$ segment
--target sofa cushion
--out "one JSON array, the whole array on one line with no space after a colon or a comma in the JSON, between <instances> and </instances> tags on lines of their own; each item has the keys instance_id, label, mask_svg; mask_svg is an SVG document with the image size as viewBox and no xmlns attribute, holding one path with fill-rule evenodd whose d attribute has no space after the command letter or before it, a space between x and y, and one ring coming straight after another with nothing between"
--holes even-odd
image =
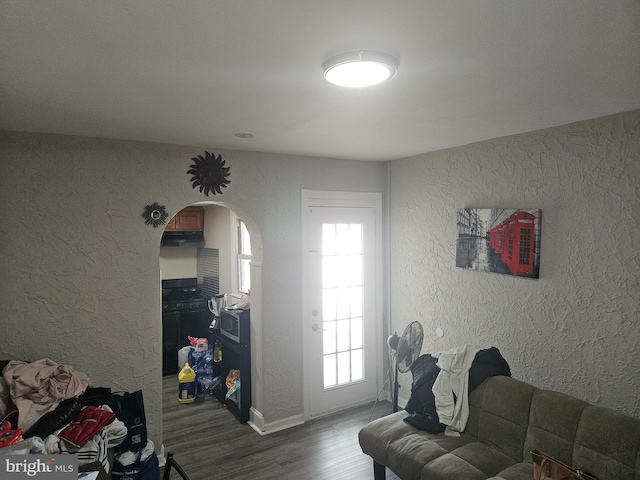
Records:
<instances>
[{"instance_id":1,"label":"sofa cushion","mask_svg":"<svg viewBox=\"0 0 640 480\"><path fill-rule=\"evenodd\" d=\"M431 480L449 480L453 479L476 480L484 480L497 474L514 464L513 459L506 455L480 442L475 441L464 445L450 452L440 456L427 464L422 469L421 478Z\"/></svg>"},{"instance_id":2,"label":"sofa cushion","mask_svg":"<svg viewBox=\"0 0 640 480\"><path fill-rule=\"evenodd\" d=\"M371 422L361 429L359 433L359 441L362 451L373 458L377 462L385 465L389 465L388 453L387 452L389 444L394 441L407 435L414 434L417 430L403 420L407 415L406 411L401 411L378 419Z\"/></svg>"},{"instance_id":3,"label":"sofa cushion","mask_svg":"<svg viewBox=\"0 0 640 480\"><path fill-rule=\"evenodd\" d=\"M389 467L401 478L405 480L420 479L421 473L423 466L436 458L464 445L467 443L476 441L473 437L463 434L458 437L454 437L446 436L442 433L436 434L432 434L422 431L417 431L414 434L403 437L390 443L388 451Z\"/></svg>"},{"instance_id":4,"label":"sofa cushion","mask_svg":"<svg viewBox=\"0 0 640 480\"><path fill-rule=\"evenodd\" d=\"M360 442L363 450L379 463L391 467L402 479L441 480L530 480L533 476L530 450L537 449L554 456L565 463L588 472L602 480L640 480L640 419L627 416L607 408L592 406L583 401L558 392L540 390L513 378L496 376L488 379L469 395L470 414L466 429L461 437L447 437L442 434L434 435L413 428L404 421L405 411L372 422L360 431Z\"/></svg>"},{"instance_id":5,"label":"sofa cushion","mask_svg":"<svg viewBox=\"0 0 640 480\"><path fill-rule=\"evenodd\" d=\"M478 440L508 456L516 462L523 461L523 450L529 422L529 413L532 397L536 388L519 380L503 376L496 376L488 379L483 383L484 388L478 422L478 431L477 436Z\"/></svg>"},{"instance_id":6,"label":"sofa cushion","mask_svg":"<svg viewBox=\"0 0 640 480\"><path fill-rule=\"evenodd\" d=\"M468 398L469 404L469 415L465 429L465 433L469 434L477 438L478 432L480 412L482 407L482 401L488 384L488 380L485 380L484 382L470 393Z\"/></svg>"},{"instance_id":7,"label":"sofa cushion","mask_svg":"<svg viewBox=\"0 0 640 480\"><path fill-rule=\"evenodd\" d=\"M534 472L533 471L533 464L529 462L521 462L511 466L500 472L495 476L486 480L532 480Z\"/></svg>"},{"instance_id":8,"label":"sofa cushion","mask_svg":"<svg viewBox=\"0 0 640 480\"><path fill-rule=\"evenodd\" d=\"M614 478L618 480L640 480L640 419L630 417L604 407L588 406L582 413L576 435L572 466L587 471L601 479Z\"/></svg>"},{"instance_id":9,"label":"sofa cushion","mask_svg":"<svg viewBox=\"0 0 640 480\"><path fill-rule=\"evenodd\" d=\"M545 390L536 390L533 394L530 413L529 427L523 452L523 459L528 462L532 462L530 454L531 450L540 450L569 465L573 464L573 444L583 410L590 404L581 400L562 393Z\"/></svg>"}]
</instances>

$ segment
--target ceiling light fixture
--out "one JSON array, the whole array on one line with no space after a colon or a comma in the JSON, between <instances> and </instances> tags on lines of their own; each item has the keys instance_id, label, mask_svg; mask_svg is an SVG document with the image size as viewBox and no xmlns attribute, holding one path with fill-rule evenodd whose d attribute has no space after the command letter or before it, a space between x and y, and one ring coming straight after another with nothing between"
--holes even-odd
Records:
<instances>
[{"instance_id":1,"label":"ceiling light fixture","mask_svg":"<svg viewBox=\"0 0 640 480\"><path fill-rule=\"evenodd\" d=\"M371 86L385 81L391 78L396 74L399 62L395 57L381 52L357 51L338 55L329 59L322 64L325 79L331 83L341 86L355 88Z\"/></svg>"}]
</instances>

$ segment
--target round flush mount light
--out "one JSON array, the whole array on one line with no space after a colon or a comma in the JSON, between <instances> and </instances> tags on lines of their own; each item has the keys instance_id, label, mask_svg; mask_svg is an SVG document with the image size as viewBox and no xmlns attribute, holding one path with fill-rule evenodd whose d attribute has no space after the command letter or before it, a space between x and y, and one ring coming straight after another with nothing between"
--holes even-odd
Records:
<instances>
[{"instance_id":1,"label":"round flush mount light","mask_svg":"<svg viewBox=\"0 0 640 480\"><path fill-rule=\"evenodd\" d=\"M365 87L375 85L385 81L391 78L396 74L399 62L395 57L381 52L359 51L337 55L329 59L322 64L324 76L328 82L341 86L355 88Z\"/></svg>"}]
</instances>

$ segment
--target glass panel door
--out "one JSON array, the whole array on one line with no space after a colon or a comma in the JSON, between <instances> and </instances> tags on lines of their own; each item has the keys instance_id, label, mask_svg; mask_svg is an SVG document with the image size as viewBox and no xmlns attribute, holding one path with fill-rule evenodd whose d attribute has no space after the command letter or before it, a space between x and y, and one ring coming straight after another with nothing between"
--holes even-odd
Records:
<instances>
[{"instance_id":1,"label":"glass panel door","mask_svg":"<svg viewBox=\"0 0 640 480\"><path fill-rule=\"evenodd\" d=\"M359 208L320 206L312 206L303 211L303 246L305 254L303 262L304 292L303 304L304 312L303 319L305 375L305 415L313 417L375 400L377 387L377 340L382 321L377 312L378 307L376 289L378 284L376 221L376 208Z\"/></svg>"},{"instance_id":2,"label":"glass panel door","mask_svg":"<svg viewBox=\"0 0 640 480\"><path fill-rule=\"evenodd\" d=\"M364 379L363 362L364 355L363 346L363 224L325 223L322 227L322 279L323 345L324 389Z\"/></svg>"}]
</instances>

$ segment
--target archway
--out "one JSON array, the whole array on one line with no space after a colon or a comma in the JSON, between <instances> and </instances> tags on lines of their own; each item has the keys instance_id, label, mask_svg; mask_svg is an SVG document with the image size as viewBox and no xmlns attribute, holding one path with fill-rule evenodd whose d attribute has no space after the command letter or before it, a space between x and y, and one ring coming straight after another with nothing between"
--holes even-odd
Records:
<instances>
[{"instance_id":1,"label":"archway","mask_svg":"<svg viewBox=\"0 0 640 480\"><path fill-rule=\"evenodd\" d=\"M257 431L261 430L263 403L263 389L262 380L263 376L262 351L263 336L262 331L262 276L263 246L261 233L256 222L239 206L225 202L209 201L203 201L185 205L179 209L191 206L198 206L206 208L210 206L221 207L230 211L244 223L249 234L251 246L250 274L251 282L251 385L252 398L249 424ZM161 252L159 252L159 266L161 266ZM254 422L254 418L258 418L258 422ZM164 418L164 411L162 417Z\"/></svg>"}]
</instances>

